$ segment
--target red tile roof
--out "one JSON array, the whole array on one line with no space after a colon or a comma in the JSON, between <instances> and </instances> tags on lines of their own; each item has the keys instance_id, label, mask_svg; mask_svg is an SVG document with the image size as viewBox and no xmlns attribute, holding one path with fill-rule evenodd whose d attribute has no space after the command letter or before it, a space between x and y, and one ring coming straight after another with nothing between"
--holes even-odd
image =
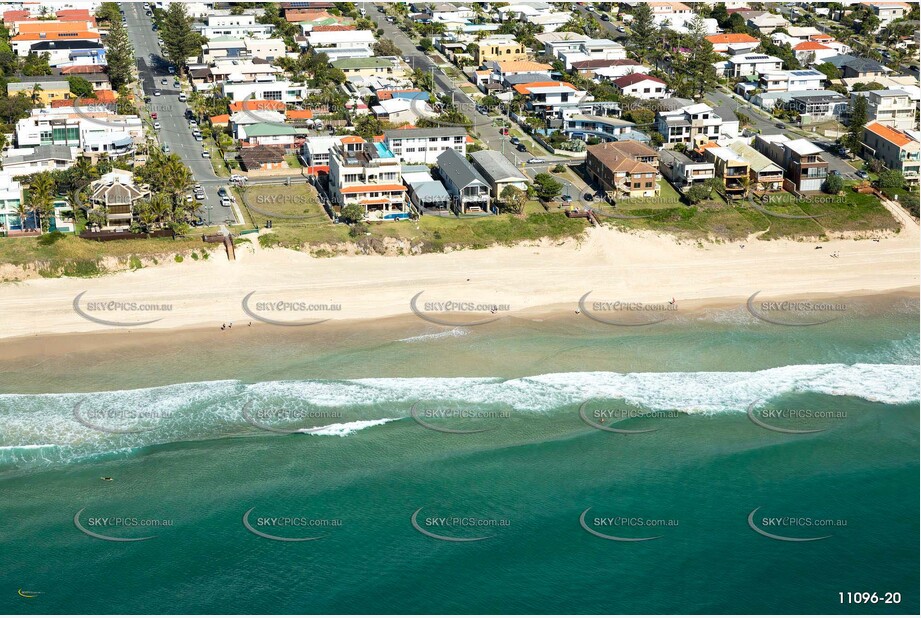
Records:
<instances>
[{"instance_id":1,"label":"red tile roof","mask_svg":"<svg viewBox=\"0 0 921 618\"><path fill-rule=\"evenodd\" d=\"M750 43L758 43L759 39L743 33L728 33L726 34L718 34L705 37L712 45L725 44Z\"/></svg>"},{"instance_id":2,"label":"red tile roof","mask_svg":"<svg viewBox=\"0 0 921 618\"><path fill-rule=\"evenodd\" d=\"M865 129L875 134L901 148L911 142L912 140L909 136L901 131L875 121L873 121L866 125Z\"/></svg>"},{"instance_id":3,"label":"red tile roof","mask_svg":"<svg viewBox=\"0 0 921 618\"><path fill-rule=\"evenodd\" d=\"M808 51L827 50L832 49L818 42L811 41L807 41L798 44L793 47L793 51Z\"/></svg>"},{"instance_id":4,"label":"red tile roof","mask_svg":"<svg viewBox=\"0 0 921 618\"><path fill-rule=\"evenodd\" d=\"M520 94L530 94L530 88L555 87L559 87L566 86L573 90L576 90L575 86L571 83L558 81L544 81L540 82L533 82L525 84L519 84L514 86L514 89Z\"/></svg>"},{"instance_id":5,"label":"red tile roof","mask_svg":"<svg viewBox=\"0 0 921 618\"><path fill-rule=\"evenodd\" d=\"M652 81L659 84L666 85L665 81L655 77L641 73L634 73L612 80L612 83L619 88L623 88L645 81Z\"/></svg>"}]
</instances>

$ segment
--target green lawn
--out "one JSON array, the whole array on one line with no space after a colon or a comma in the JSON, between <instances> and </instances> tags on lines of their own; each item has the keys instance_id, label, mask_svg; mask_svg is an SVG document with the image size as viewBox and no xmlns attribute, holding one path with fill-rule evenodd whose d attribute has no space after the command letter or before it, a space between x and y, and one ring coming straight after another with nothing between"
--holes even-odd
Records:
<instances>
[{"instance_id":1,"label":"green lawn","mask_svg":"<svg viewBox=\"0 0 921 618\"><path fill-rule=\"evenodd\" d=\"M80 239L70 233L49 244L51 236L22 238L0 238L0 263L19 265L34 265L42 277L77 276L93 276L106 273L105 266L101 263L104 258L116 258L121 264L115 269L129 268L133 258L153 262L162 262L174 259L177 254L189 255L193 252L200 256L215 251L215 245L203 243L197 231L190 231L190 236L174 239L162 238L140 239L99 242Z\"/></svg>"}]
</instances>

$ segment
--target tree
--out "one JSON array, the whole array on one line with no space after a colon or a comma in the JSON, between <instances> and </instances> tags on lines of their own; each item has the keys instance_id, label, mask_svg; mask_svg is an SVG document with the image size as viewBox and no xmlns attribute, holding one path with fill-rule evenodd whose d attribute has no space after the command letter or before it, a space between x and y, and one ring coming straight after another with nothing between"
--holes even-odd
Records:
<instances>
[{"instance_id":1,"label":"tree","mask_svg":"<svg viewBox=\"0 0 921 618\"><path fill-rule=\"evenodd\" d=\"M40 218L41 225L43 232L49 231L50 227L51 219L53 215L53 204L55 185L52 175L48 172L40 172L32 177L29 183L29 202L32 212Z\"/></svg>"},{"instance_id":2,"label":"tree","mask_svg":"<svg viewBox=\"0 0 921 618\"><path fill-rule=\"evenodd\" d=\"M826 177L826 178L821 187L823 192L833 195L837 195L843 189L844 183L842 177L836 174L834 174Z\"/></svg>"},{"instance_id":3,"label":"tree","mask_svg":"<svg viewBox=\"0 0 921 618\"><path fill-rule=\"evenodd\" d=\"M879 186L883 189L899 189L903 187L905 183L904 174L899 170L885 170L880 173L879 180Z\"/></svg>"},{"instance_id":4,"label":"tree","mask_svg":"<svg viewBox=\"0 0 921 618\"><path fill-rule=\"evenodd\" d=\"M395 56L399 57L403 55L399 47L389 39L381 39L374 44L373 49L375 56Z\"/></svg>"},{"instance_id":5,"label":"tree","mask_svg":"<svg viewBox=\"0 0 921 618\"><path fill-rule=\"evenodd\" d=\"M852 88L852 92L857 92L879 90L883 90L884 86L877 82L871 82L865 83L859 82L854 84Z\"/></svg>"},{"instance_id":6,"label":"tree","mask_svg":"<svg viewBox=\"0 0 921 618\"><path fill-rule=\"evenodd\" d=\"M132 81L132 74L135 63L133 48L126 29L120 20L114 20L111 25L106 41L106 51L107 73L114 90L118 90Z\"/></svg>"},{"instance_id":7,"label":"tree","mask_svg":"<svg viewBox=\"0 0 921 618\"><path fill-rule=\"evenodd\" d=\"M163 41L167 57L182 73L185 69L187 60L190 56L197 56L204 42L204 38L192 28L193 19L189 16L185 4L178 2L170 3L160 29L160 34Z\"/></svg>"},{"instance_id":8,"label":"tree","mask_svg":"<svg viewBox=\"0 0 921 618\"><path fill-rule=\"evenodd\" d=\"M686 40L686 44L690 51L683 61L678 61L678 91L684 96L688 96L698 100L702 98L704 93L715 88L719 83L714 64L718 59L714 52L712 43L706 39L707 31L702 17L696 15L688 25L688 34Z\"/></svg>"},{"instance_id":9,"label":"tree","mask_svg":"<svg viewBox=\"0 0 921 618\"><path fill-rule=\"evenodd\" d=\"M118 3L112 2L103 2L97 10L95 15L98 20L108 22L110 25L116 22L121 22L121 18Z\"/></svg>"},{"instance_id":10,"label":"tree","mask_svg":"<svg viewBox=\"0 0 921 618\"><path fill-rule=\"evenodd\" d=\"M704 184L696 184L685 190L685 197L689 203L693 205L710 198L712 188Z\"/></svg>"},{"instance_id":11,"label":"tree","mask_svg":"<svg viewBox=\"0 0 921 618\"><path fill-rule=\"evenodd\" d=\"M824 62L814 67L819 71L825 74L828 80L837 80L841 78L841 73L839 69L834 65L828 62Z\"/></svg>"},{"instance_id":12,"label":"tree","mask_svg":"<svg viewBox=\"0 0 921 618\"><path fill-rule=\"evenodd\" d=\"M630 25L631 30L630 41L637 54L642 58L646 57L654 50L657 36L657 28L654 22L652 8L645 2L638 3L633 13L633 20Z\"/></svg>"},{"instance_id":13,"label":"tree","mask_svg":"<svg viewBox=\"0 0 921 618\"><path fill-rule=\"evenodd\" d=\"M342 207L339 214L339 220L348 224L355 224L360 222L364 219L365 215L364 209L361 205L352 203L353 204L348 204Z\"/></svg>"},{"instance_id":14,"label":"tree","mask_svg":"<svg viewBox=\"0 0 921 618\"><path fill-rule=\"evenodd\" d=\"M846 147L855 152L859 153L861 144L863 140L863 134L866 123L868 119L867 106L867 97L858 95L852 98L850 106L850 117L848 125L848 133L841 139Z\"/></svg>"},{"instance_id":15,"label":"tree","mask_svg":"<svg viewBox=\"0 0 921 618\"><path fill-rule=\"evenodd\" d=\"M21 72L25 76L40 76L51 75L52 71L49 62L49 53L36 54L30 51L23 62Z\"/></svg>"},{"instance_id":16,"label":"tree","mask_svg":"<svg viewBox=\"0 0 921 618\"><path fill-rule=\"evenodd\" d=\"M549 201L560 195L564 186L552 176L544 172L536 175L534 179L534 185L538 198L544 201Z\"/></svg>"},{"instance_id":17,"label":"tree","mask_svg":"<svg viewBox=\"0 0 921 618\"><path fill-rule=\"evenodd\" d=\"M373 115L369 114L357 118L354 122L355 133L366 140L371 140L375 135L379 135L384 132L385 128L383 121Z\"/></svg>"},{"instance_id":18,"label":"tree","mask_svg":"<svg viewBox=\"0 0 921 618\"><path fill-rule=\"evenodd\" d=\"M425 37L420 39L419 43L419 47L424 51L431 51L433 48L433 41L429 38Z\"/></svg>"},{"instance_id":19,"label":"tree","mask_svg":"<svg viewBox=\"0 0 921 618\"><path fill-rule=\"evenodd\" d=\"M77 76L70 76L68 79L70 93L78 97L83 97L94 98L94 92L92 84L84 78Z\"/></svg>"},{"instance_id":20,"label":"tree","mask_svg":"<svg viewBox=\"0 0 921 618\"><path fill-rule=\"evenodd\" d=\"M499 197L505 209L515 214L520 214L523 210L527 197L527 192L510 185L504 188L500 194Z\"/></svg>"}]
</instances>

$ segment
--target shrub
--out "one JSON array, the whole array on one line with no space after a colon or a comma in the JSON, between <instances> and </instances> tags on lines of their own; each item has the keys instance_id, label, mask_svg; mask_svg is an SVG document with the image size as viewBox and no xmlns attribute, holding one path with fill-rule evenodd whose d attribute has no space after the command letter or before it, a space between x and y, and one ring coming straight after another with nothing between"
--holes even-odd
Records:
<instances>
[{"instance_id":1,"label":"shrub","mask_svg":"<svg viewBox=\"0 0 921 618\"><path fill-rule=\"evenodd\" d=\"M180 263L182 263L184 260L183 256L178 254L174 257L175 262Z\"/></svg>"},{"instance_id":2,"label":"shrub","mask_svg":"<svg viewBox=\"0 0 921 618\"><path fill-rule=\"evenodd\" d=\"M40 246L50 246L65 237L64 233L57 231L47 233L40 236L37 242Z\"/></svg>"},{"instance_id":3,"label":"shrub","mask_svg":"<svg viewBox=\"0 0 921 618\"><path fill-rule=\"evenodd\" d=\"M823 183L821 187L822 191L829 194L836 195L842 190L844 185L843 180L840 175L829 175Z\"/></svg>"}]
</instances>

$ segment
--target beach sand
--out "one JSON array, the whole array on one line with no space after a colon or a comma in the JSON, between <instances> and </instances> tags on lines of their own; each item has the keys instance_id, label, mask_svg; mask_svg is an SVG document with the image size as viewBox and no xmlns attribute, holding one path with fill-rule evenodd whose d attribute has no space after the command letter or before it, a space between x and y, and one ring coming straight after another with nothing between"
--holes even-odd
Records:
<instances>
[{"instance_id":1,"label":"beach sand","mask_svg":"<svg viewBox=\"0 0 921 618\"><path fill-rule=\"evenodd\" d=\"M7 339L50 334L105 332L139 333L190 328L218 329L231 321L237 329L255 320L244 311L243 298L253 292L247 307L260 316L281 321L368 320L411 315L410 299L422 292L416 306L423 309L428 301L508 305L498 315L529 316L544 313L576 312L580 298L591 291L590 300L661 303L675 299L682 310L742 302L760 290L762 299L819 298L868 295L900 290L917 296L919 281L919 227L906 224L898 235L878 240L835 240L816 243L753 240L735 244L696 244L661 235L592 228L582 241L551 242L416 256L349 256L322 258L284 249L261 250L256 243L239 248L235 263L216 251L208 261L173 263L90 279L76 278L30 280L0 287L0 337ZM340 305L338 310L261 311L261 303L277 301ZM93 310L90 303L111 302L169 305L169 310ZM132 326L113 326L91 321L75 310L75 297L86 292L76 304L87 315ZM459 319L490 318L490 312L463 314ZM157 320L144 326L135 322Z\"/></svg>"}]
</instances>

